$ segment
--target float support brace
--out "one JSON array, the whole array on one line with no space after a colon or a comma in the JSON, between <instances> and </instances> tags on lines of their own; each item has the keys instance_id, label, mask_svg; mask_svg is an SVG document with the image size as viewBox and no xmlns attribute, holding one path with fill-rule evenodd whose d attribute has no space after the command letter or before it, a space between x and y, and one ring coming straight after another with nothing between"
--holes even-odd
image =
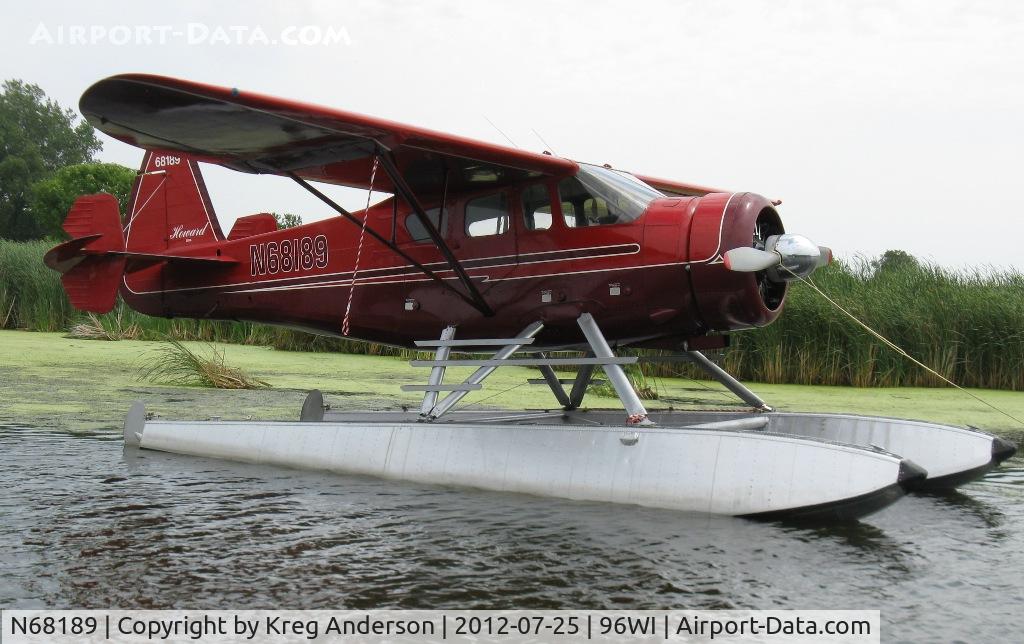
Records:
<instances>
[{"instance_id":1,"label":"float support brace","mask_svg":"<svg viewBox=\"0 0 1024 644\"><path fill-rule=\"evenodd\" d=\"M565 408L568 411L578 409L581 405L589 385L591 381L595 365L582 365L577 373L574 383L569 396L569 401ZM586 357L593 357L593 352L588 352Z\"/></svg>"},{"instance_id":2,"label":"float support brace","mask_svg":"<svg viewBox=\"0 0 1024 644\"><path fill-rule=\"evenodd\" d=\"M768 404L748 388L700 352L691 350L686 352L686 357L695 363L716 380L749 405L759 411L766 412L775 411Z\"/></svg>"},{"instance_id":3,"label":"float support brace","mask_svg":"<svg viewBox=\"0 0 1024 644\"><path fill-rule=\"evenodd\" d=\"M566 393L556 373L550 365L540 365L539 368L544 378L552 392L558 401L565 409L570 405L570 398ZM542 352L539 357L544 358L548 357Z\"/></svg>"},{"instance_id":4,"label":"float support brace","mask_svg":"<svg viewBox=\"0 0 1024 644\"><path fill-rule=\"evenodd\" d=\"M436 403L438 396L438 391L433 390L429 390L424 393L424 398L421 405L421 415L425 416L431 411ZM444 378L446 367L443 365L432 367L428 382L429 386L438 386L442 384ZM447 344L442 344L436 348L435 359L438 361L448 360L450 353L451 345ZM456 331L455 326L447 326L442 332L440 339L443 343L453 339Z\"/></svg>"},{"instance_id":5,"label":"float support brace","mask_svg":"<svg viewBox=\"0 0 1024 644\"><path fill-rule=\"evenodd\" d=\"M626 410L629 424L650 425L654 423L648 419L647 412L639 397L626 376L622 366L618 364L604 363L602 367ZM576 320L596 357L606 359L616 357L593 318L589 313L584 313Z\"/></svg>"}]
</instances>

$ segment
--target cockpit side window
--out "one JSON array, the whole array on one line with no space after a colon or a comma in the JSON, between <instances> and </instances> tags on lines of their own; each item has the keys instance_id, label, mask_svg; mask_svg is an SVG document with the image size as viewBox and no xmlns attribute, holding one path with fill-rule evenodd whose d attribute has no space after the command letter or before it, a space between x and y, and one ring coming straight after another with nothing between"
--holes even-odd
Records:
<instances>
[{"instance_id":1,"label":"cockpit side window","mask_svg":"<svg viewBox=\"0 0 1024 644\"><path fill-rule=\"evenodd\" d=\"M633 218L625 217L623 212L614 205L610 205L605 199L592 193L574 176L560 181L559 186L559 193L562 204L562 213L567 227L580 227L630 222Z\"/></svg>"},{"instance_id":2,"label":"cockpit side window","mask_svg":"<svg viewBox=\"0 0 1024 644\"><path fill-rule=\"evenodd\" d=\"M467 235L471 237L479 237L503 234L508 231L510 222L508 202L505 192L495 194L482 197L467 202L465 210L465 230Z\"/></svg>"}]
</instances>

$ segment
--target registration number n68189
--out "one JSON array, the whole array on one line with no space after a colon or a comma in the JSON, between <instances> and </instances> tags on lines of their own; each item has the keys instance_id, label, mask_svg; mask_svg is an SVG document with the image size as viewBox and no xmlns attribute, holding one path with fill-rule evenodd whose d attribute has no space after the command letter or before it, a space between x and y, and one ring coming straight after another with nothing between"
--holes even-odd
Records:
<instances>
[{"instance_id":1,"label":"registration number n68189","mask_svg":"<svg viewBox=\"0 0 1024 644\"><path fill-rule=\"evenodd\" d=\"M326 268L329 261L328 239L325 235L263 242L250 245L250 264L252 276L271 275Z\"/></svg>"}]
</instances>

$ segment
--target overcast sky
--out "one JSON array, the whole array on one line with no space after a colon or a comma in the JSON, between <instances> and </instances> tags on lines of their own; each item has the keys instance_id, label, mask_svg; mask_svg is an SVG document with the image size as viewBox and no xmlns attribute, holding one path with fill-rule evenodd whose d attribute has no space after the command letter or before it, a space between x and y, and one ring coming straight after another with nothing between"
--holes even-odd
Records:
<instances>
[{"instance_id":1,"label":"overcast sky","mask_svg":"<svg viewBox=\"0 0 1024 644\"><path fill-rule=\"evenodd\" d=\"M535 129L559 155L731 190L749 190L785 200L780 210L789 231L804 234L845 256L876 254L895 247L948 266L991 264L1024 269L1024 213L1018 188L1024 175L1024 2L653 2L631 1L527 2L177 2L171 3L39 2L6 4L0 32L0 78L20 78L40 85L51 97L72 108L92 81L123 71L157 73L273 94L375 115L504 144L490 120L520 147L542 151ZM237 216L265 211L294 212L308 221L329 215L328 209L285 179L244 175L204 165L204 173L225 232ZM142 152L105 136L101 159L137 167ZM72 27L85 26L85 43L70 44ZM340 197L351 208L366 198L353 191Z\"/></svg>"}]
</instances>

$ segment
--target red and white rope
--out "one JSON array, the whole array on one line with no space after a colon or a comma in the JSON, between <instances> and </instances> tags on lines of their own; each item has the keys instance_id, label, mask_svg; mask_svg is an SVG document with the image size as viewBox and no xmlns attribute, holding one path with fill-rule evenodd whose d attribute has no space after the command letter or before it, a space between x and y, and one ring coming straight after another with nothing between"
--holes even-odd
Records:
<instances>
[{"instance_id":1,"label":"red and white rope","mask_svg":"<svg viewBox=\"0 0 1024 644\"><path fill-rule=\"evenodd\" d=\"M342 324L342 336L348 336L350 332L350 316L356 282L367 225L375 175L378 165L378 160L375 155L371 171L366 206L364 214L358 244L348 297Z\"/></svg>"}]
</instances>

